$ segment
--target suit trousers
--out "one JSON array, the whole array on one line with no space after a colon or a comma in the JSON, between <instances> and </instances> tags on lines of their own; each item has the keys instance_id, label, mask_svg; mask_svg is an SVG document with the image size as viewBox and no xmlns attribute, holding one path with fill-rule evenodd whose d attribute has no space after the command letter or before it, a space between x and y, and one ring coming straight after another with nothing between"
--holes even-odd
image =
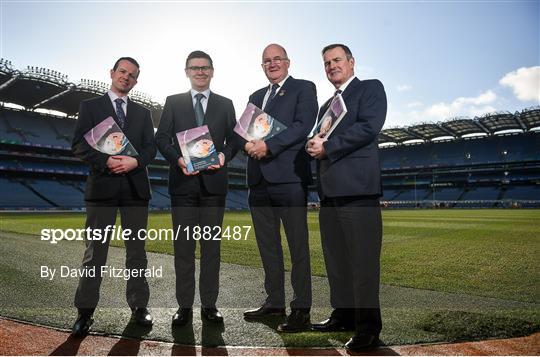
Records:
<instances>
[{"instance_id":1,"label":"suit trousers","mask_svg":"<svg viewBox=\"0 0 540 357\"><path fill-rule=\"evenodd\" d=\"M126 259L125 265L127 269L147 269L147 257L145 249L145 240L137 237L138 232L146 229L148 216L148 200L139 200L127 176L123 176L118 189L117 197L112 199L91 201L86 200L86 227L95 230L100 230L103 234L109 225L111 229L115 224L118 209L120 213L122 230L131 229L131 234L128 240L124 240ZM102 280L101 267L106 265L109 245L110 234L104 235L99 240L88 239L97 237L86 237L86 245L82 265L84 269L95 268L95 277L84 276L80 278L75 297L75 306L80 310L92 313L98 303L100 286ZM149 289L147 279L143 277L130 277L127 281L126 297L128 304L131 308L146 307L149 299Z\"/></svg>"},{"instance_id":2,"label":"suit trousers","mask_svg":"<svg viewBox=\"0 0 540 357\"><path fill-rule=\"evenodd\" d=\"M354 197L347 198L327 198L322 200L319 214L322 246L330 288L331 304L334 309L334 315L346 315L341 317L346 321L352 321L350 314L354 312L354 319L357 332L378 335L382 328L379 299L380 271L380 257L382 237L382 219L378 199L365 199Z\"/></svg>"},{"instance_id":3,"label":"suit trousers","mask_svg":"<svg viewBox=\"0 0 540 357\"><path fill-rule=\"evenodd\" d=\"M195 290L195 256L196 243L198 239L200 246L200 263L199 290L202 308L215 308L219 290L220 252L220 235L215 235L221 230L223 219L226 196L210 194L206 190L199 176L199 189L186 195L171 195L171 202L173 230L180 233L174 243L174 263L176 275L176 296L179 306L183 308L191 308L194 302ZM207 235L203 235L206 229L210 234L210 240ZM201 232L200 236L195 232Z\"/></svg>"},{"instance_id":4,"label":"suit trousers","mask_svg":"<svg viewBox=\"0 0 540 357\"><path fill-rule=\"evenodd\" d=\"M264 285L267 296L266 303L277 308L285 308L284 271L284 262L281 241L280 224L282 221L288 245L291 259L291 281L294 295L290 305L291 309L310 309L312 302L311 277L308 230L307 225L307 187L301 183L270 184L263 178L258 184L250 187L249 194L249 203L255 234L265 273Z\"/></svg>"}]
</instances>

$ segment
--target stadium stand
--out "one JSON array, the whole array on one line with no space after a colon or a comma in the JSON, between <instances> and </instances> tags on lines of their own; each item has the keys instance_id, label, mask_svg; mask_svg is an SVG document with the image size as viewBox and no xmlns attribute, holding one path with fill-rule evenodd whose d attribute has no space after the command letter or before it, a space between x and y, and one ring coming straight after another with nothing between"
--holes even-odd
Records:
<instances>
[{"instance_id":1,"label":"stadium stand","mask_svg":"<svg viewBox=\"0 0 540 357\"><path fill-rule=\"evenodd\" d=\"M489 113L476 118L454 118L440 123L423 123L407 127L383 129L379 139L384 195L381 202L386 208L487 207L540 207L540 106L514 113L504 112ZM86 165L72 156L70 144L79 105L82 100L101 95L108 89L108 84L84 79L77 84L69 82L67 76L53 70L31 67L21 71L14 69L9 61L0 58L0 179L1 197L0 210L79 210L84 208L83 192L88 170ZM227 209L240 210L248 208L245 172L247 157L240 152L229 164L229 191L226 202ZM167 188L168 164L159 153L149 168L153 194L149 208L156 210L170 210L170 200ZM163 107L144 93L133 92L131 98L151 110L156 127ZM319 200L313 185L308 198L311 206L317 206Z\"/></svg>"},{"instance_id":2,"label":"stadium stand","mask_svg":"<svg viewBox=\"0 0 540 357\"><path fill-rule=\"evenodd\" d=\"M30 210L47 209L54 208L52 204L44 199L30 188L24 184L22 180L2 178L0 180L0 195L2 198L2 209L21 209Z\"/></svg>"}]
</instances>

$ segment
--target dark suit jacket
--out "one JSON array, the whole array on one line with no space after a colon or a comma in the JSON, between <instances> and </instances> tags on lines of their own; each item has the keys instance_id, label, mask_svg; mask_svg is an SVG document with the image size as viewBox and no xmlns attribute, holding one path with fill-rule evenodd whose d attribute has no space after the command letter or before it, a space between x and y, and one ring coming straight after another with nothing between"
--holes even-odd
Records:
<instances>
[{"instance_id":1,"label":"dark suit jacket","mask_svg":"<svg viewBox=\"0 0 540 357\"><path fill-rule=\"evenodd\" d=\"M367 80L361 81L355 78L350 83L342 94L348 111L324 144L327 158L318 162L318 189L320 197L367 196L381 196L382 192L377 137L382 128L385 121L387 106L386 95L382 83L377 80ZM320 117L326 111L329 101L320 110Z\"/></svg>"},{"instance_id":2,"label":"dark suit jacket","mask_svg":"<svg viewBox=\"0 0 540 357\"><path fill-rule=\"evenodd\" d=\"M310 158L304 149L307 136L314 125L318 108L315 85L309 81L296 79L289 77L280 89L266 111L270 115L285 125L287 129L272 138L267 140L266 145L272 155L261 160L248 159L247 175L249 187L259 183L263 176L269 183L303 183L310 184L312 180L310 168ZM249 101L261 109L268 87L264 87L255 92L249 97Z\"/></svg>"},{"instance_id":3,"label":"dark suit jacket","mask_svg":"<svg viewBox=\"0 0 540 357\"><path fill-rule=\"evenodd\" d=\"M197 127L192 97L189 91L188 92L174 95L167 97L155 138L159 150L170 164L169 175L169 194L174 195L180 195L192 192L198 187L198 176L200 175L207 191L212 194L223 195L227 192L228 177L226 165L218 170L206 170L195 176L185 176L178 164L178 159L182 156L176 136L178 132ZM225 154L225 164L231 160L238 150L238 146L234 139L233 129L236 124L235 111L231 100L212 92L209 96L203 124L208 125L216 150Z\"/></svg>"},{"instance_id":4,"label":"dark suit jacket","mask_svg":"<svg viewBox=\"0 0 540 357\"><path fill-rule=\"evenodd\" d=\"M103 96L81 102L78 117L72 142L72 148L74 155L90 165L90 173L86 183L85 200L102 200L114 198L120 187L120 181L123 175L109 173L106 163L110 155L99 152L91 147L84 138L84 134L106 118L111 116L118 122L116 112L107 93ZM147 200L151 198L151 193L147 170L147 165L154 159L156 152L153 135L153 124L150 111L138 104L128 99L126 125L123 131L139 154L136 158L139 166L125 175L133 185L139 199Z\"/></svg>"}]
</instances>

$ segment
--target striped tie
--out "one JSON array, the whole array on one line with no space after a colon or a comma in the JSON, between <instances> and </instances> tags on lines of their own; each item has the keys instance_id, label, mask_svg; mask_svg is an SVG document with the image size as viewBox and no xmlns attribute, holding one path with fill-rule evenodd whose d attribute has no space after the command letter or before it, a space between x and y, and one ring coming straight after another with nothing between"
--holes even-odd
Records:
<instances>
[{"instance_id":1,"label":"striped tie","mask_svg":"<svg viewBox=\"0 0 540 357\"><path fill-rule=\"evenodd\" d=\"M275 97L276 92L279 87L279 85L277 84L273 84L265 106L264 109L265 112L266 110Z\"/></svg>"}]
</instances>

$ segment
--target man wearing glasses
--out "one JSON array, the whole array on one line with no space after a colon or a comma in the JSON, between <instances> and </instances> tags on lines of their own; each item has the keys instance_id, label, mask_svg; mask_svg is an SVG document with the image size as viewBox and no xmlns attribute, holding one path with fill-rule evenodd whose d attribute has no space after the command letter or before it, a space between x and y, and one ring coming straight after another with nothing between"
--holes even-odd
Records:
<instances>
[{"instance_id":1,"label":"man wearing glasses","mask_svg":"<svg viewBox=\"0 0 540 357\"><path fill-rule=\"evenodd\" d=\"M235 112L232 101L211 91L209 87L214 71L212 58L203 51L194 51L187 56L185 72L191 83L191 88L188 92L169 96L166 100L156 136L156 143L159 150L169 163L169 189L174 232L181 232L174 242L176 281L176 296L179 308L173 317L172 324L178 326L184 325L191 321L195 290L195 254L196 244L193 233L196 226L200 227L202 233L205 229L214 232L222 226L227 188L227 168L225 164L233 158L238 149L233 143L233 129L236 123ZM220 250L220 240L200 240L200 266L199 289L201 301L201 315L204 320L217 323L223 323L223 317L216 307L219 288ZM219 158L219 163L202 172L188 172L175 133L207 124Z\"/></svg>"},{"instance_id":2,"label":"man wearing glasses","mask_svg":"<svg viewBox=\"0 0 540 357\"><path fill-rule=\"evenodd\" d=\"M310 160L304 149L305 140L314 124L317 112L316 87L312 82L296 79L288 75L290 61L284 48L276 44L270 44L264 49L262 57L262 68L270 84L250 95L249 101L285 125L287 129L266 141L254 141L244 142L244 149L249 155L247 171L249 190L249 203L257 242L265 273L264 285L267 297L261 307L244 312L245 319L254 319L285 315L284 265L279 224L283 223L291 258L291 280L294 296L290 304L291 312L286 322L278 326L278 330L284 332L295 332L310 329L311 287L311 277L307 221L307 186L311 181Z\"/></svg>"}]
</instances>

